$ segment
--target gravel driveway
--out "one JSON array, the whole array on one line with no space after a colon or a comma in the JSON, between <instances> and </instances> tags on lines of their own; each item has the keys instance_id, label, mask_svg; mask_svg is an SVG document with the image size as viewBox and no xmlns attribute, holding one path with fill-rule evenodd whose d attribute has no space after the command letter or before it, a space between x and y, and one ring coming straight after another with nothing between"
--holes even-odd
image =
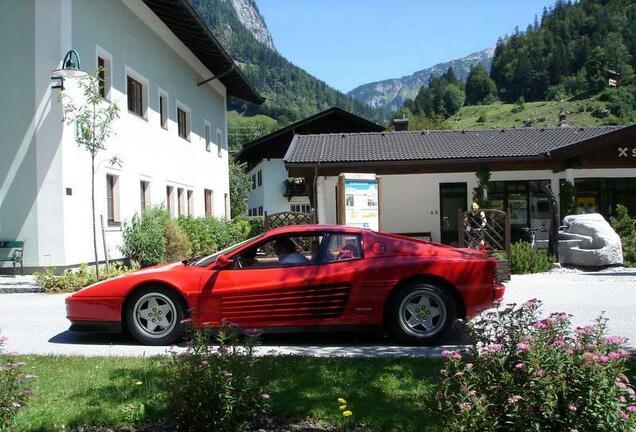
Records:
<instances>
[{"instance_id":1,"label":"gravel driveway","mask_svg":"<svg viewBox=\"0 0 636 432\"><path fill-rule=\"evenodd\" d=\"M636 272L632 269L615 269L610 271L585 273L564 270L534 275L514 276L508 286L504 302L520 302L533 298L542 299L545 312L565 311L574 314L574 324L580 325L589 323L604 310L609 319L612 332L631 338L631 348L636 347ZM142 346L126 335L99 335L68 332L68 322L65 318L64 295L34 294L1 294L0 299L0 331L9 338L5 349L23 354L61 354L95 356L108 355L143 356L164 354L168 348ZM414 355L439 355L442 349L461 344L461 325L457 325L442 346L433 348L400 346L382 335L366 334L264 335L260 353L267 354L273 351L280 354L305 354L323 356L336 355L359 356Z\"/></svg>"}]
</instances>

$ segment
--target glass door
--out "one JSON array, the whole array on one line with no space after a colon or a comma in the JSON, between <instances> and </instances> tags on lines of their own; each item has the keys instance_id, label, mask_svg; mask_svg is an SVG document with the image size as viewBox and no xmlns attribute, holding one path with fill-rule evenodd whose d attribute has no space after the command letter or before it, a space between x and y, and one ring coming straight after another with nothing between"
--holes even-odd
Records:
<instances>
[{"instance_id":1,"label":"glass door","mask_svg":"<svg viewBox=\"0 0 636 432\"><path fill-rule=\"evenodd\" d=\"M440 231L441 243L455 246L459 245L459 213L467 211L467 184L465 183L440 183Z\"/></svg>"}]
</instances>

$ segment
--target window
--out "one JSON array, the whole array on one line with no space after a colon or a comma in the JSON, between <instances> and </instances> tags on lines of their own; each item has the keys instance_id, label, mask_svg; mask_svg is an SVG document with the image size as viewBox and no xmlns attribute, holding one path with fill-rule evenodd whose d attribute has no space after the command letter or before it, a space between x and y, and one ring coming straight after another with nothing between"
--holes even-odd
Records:
<instances>
[{"instance_id":1,"label":"window","mask_svg":"<svg viewBox=\"0 0 636 432\"><path fill-rule=\"evenodd\" d=\"M208 218L213 216L213 191L211 190L205 189L204 192L205 210L205 214Z\"/></svg>"},{"instance_id":2,"label":"window","mask_svg":"<svg viewBox=\"0 0 636 432\"><path fill-rule=\"evenodd\" d=\"M335 233L333 233L328 235L329 243L326 251L325 262L329 263L330 262L347 261L362 258L362 249L359 235Z\"/></svg>"},{"instance_id":3,"label":"window","mask_svg":"<svg viewBox=\"0 0 636 432\"><path fill-rule=\"evenodd\" d=\"M107 174L106 178L107 190L107 220L109 224L115 224L119 223L119 216L118 177L114 175Z\"/></svg>"},{"instance_id":4,"label":"window","mask_svg":"<svg viewBox=\"0 0 636 432\"><path fill-rule=\"evenodd\" d=\"M248 216L253 216L252 209L250 209L252 208L248 209Z\"/></svg>"},{"instance_id":5,"label":"window","mask_svg":"<svg viewBox=\"0 0 636 432\"><path fill-rule=\"evenodd\" d=\"M258 215L261 216L263 215L263 207L261 206L259 206L258 211Z\"/></svg>"},{"instance_id":6,"label":"window","mask_svg":"<svg viewBox=\"0 0 636 432\"><path fill-rule=\"evenodd\" d=\"M110 100L111 93L112 73L112 56L98 46L97 49L97 76L100 96L106 100Z\"/></svg>"},{"instance_id":7,"label":"window","mask_svg":"<svg viewBox=\"0 0 636 432\"><path fill-rule=\"evenodd\" d=\"M174 188L171 186L167 186L166 189L166 206L168 214L172 216L174 215L173 197L174 193L173 194Z\"/></svg>"},{"instance_id":8,"label":"window","mask_svg":"<svg viewBox=\"0 0 636 432\"><path fill-rule=\"evenodd\" d=\"M294 212L307 213L311 213L311 205L307 203L308 204L291 204L290 209L290 211Z\"/></svg>"},{"instance_id":9,"label":"window","mask_svg":"<svg viewBox=\"0 0 636 432\"><path fill-rule=\"evenodd\" d=\"M183 192L184 192L183 188L178 188L177 191L177 215L182 217L184 209L183 200Z\"/></svg>"},{"instance_id":10,"label":"window","mask_svg":"<svg viewBox=\"0 0 636 432\"><path fill-rule=\"evenodd\" d=\"M223 139L223 135L221 129L217 128L216 133L217 139L218 157L222 157L222 150L224 146Z\"/></svg>"},{"instance_id":11,"label":"window","mask_svg":"<svg viewBox=\"0 0 636 432\"><path fill-rule=\"evenodd\" d=\"M182 139L190 140L190 113L186 109L181 107L177 107L177 114L178 134Z\"/></svg>"},{"instance_id":12,"label":"window","mask_svg":"<svg viewBox=\"0 0 636 432\"><path fill-rule=\"evenodd\" d=\"M168 97L166 93L160 90L159 93L159 104L160 122L160 126L164 129L168 130Z\"/></svg>"},{"instance_id":13,"label":"window","mask_svg":"<svg viewBox=\"0 0 636 432\"><path fill-rule=\"evenodd\" d=\"M316 234L308 234L304 235L279 236L273 239L268 240L245 251L234 259L234 269L247 269L281 267L311 265L317 263L319 258L320 246L323 236Z\"/></svg>"},{"instance_id":14,"label":"window","mask_svg":"<svg viewBox=\"0 0 636 432\"><path fill-rule=\"evenodd\" d=\"M255 174L251 176L252 186L252 190L256 189L257 185L256 175Z\"/></svg>"},{"instance_id":15,"label":"window","mask_svg":"<svg viewBox=\"0 0 636 432\"><path fill-rule=\"evenodd\" d=\"M140 183L140 208L142 212L145 210L150 203L149 190L150 183L147 181L141 180Z\"/></svg>"},{"instance_id":16,"label":"window","mask_svg":"<svg viewBox=\"0 0 636 432\"><path fill-rule=\"evenodd\" d=\"M204 125L204 132L205 150L209 152L211 151L211 131L209 123L206 122Z\"/></svg>"},{"instance_id":17,"label":"window","mask_svg":"<svg viewBox=\"0 0 636 432\"><path fill-rule=\"evenodd\" d=\"M230 206L229 195L230 194L226 193L224 195L224 210L225 218L228 219L229 219L230 215Z\"/></svg>"},{"instance_id":18,"label":"window","mask_svg":"<svg viewBox=\"0 0 636 432\"><path fill-rule=\"evenodd\" d=\"M257 186L262 186L262 172L260 169L257 173Z\"/></svg>"},{"instance_id":19,"label":"window","mask_svg":"<svg viewBox=\"0 0 636 432\"><path fill-rule=\"evenodd\" d=\"M128 108L129 112L133 113L141 117L145 117L144 97L143 84L130 76L127 76L127 94Z\"/></svg>"},{"instance_id":20,"label":"window","mask_svg":"<svg viewBox=\"0 0 636 432\"><path fill-rule=\"evenodd\" d=\"M193 198L193 192L192 190L188 190L187 193L187 211L189 216L193 216L194 215L193 208L193 201L192 196Z\"/></svg>"}]
</instances>

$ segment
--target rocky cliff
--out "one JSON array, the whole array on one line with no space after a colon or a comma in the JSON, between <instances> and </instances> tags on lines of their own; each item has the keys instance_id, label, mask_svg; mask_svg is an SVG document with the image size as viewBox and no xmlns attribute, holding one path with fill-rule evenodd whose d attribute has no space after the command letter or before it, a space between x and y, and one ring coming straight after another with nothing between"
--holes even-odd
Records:
<instances>
[{"instance_id":1,"label":"rocky cliff","mask_svg":"<svg viewBox=\"0 0 636 432\"><path fill-rule=\"evenodd\" d=\"M239 20L243 25L254 37L258 41L262 44L273 50L275 50L273 39L264 20L255 4L254 0L231 0L231 3Z\"/></svg>"}]
</instances>

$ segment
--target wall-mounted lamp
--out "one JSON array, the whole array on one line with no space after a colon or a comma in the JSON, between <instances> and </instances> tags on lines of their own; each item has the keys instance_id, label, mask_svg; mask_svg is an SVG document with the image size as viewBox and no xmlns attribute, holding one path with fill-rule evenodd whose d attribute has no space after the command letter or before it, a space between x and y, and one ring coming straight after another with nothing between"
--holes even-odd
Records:
<instances>
[{"instance_id":1,"label":"wall-mounted lamp","mask_svg":"<svg viewBox=\"0 0 636 432\"><path fill-rule=\"evenodd\" d=\"M63 60L61 69L53 70L51 80L57 84L51 87L54 89L64 90L64 78L78 78L86 75L86 72L80 70L80 59L78 53L74 50L69 50L66 54Z\"/></svg>"}]
</instances>

